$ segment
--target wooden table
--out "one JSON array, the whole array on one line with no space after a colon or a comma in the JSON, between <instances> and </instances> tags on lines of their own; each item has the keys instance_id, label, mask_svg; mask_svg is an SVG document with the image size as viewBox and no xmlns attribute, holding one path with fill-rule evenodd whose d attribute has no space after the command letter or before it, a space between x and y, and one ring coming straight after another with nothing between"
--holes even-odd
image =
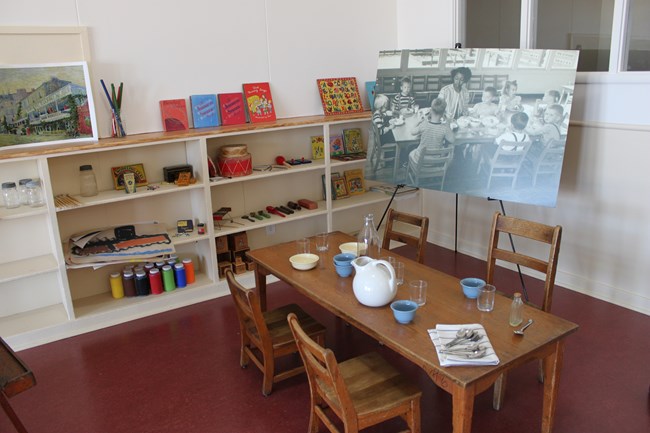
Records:
<instances>
[{"instance_id":1,"label":"wooden table","mask_svg":"<svg viewBox=\"0 0 650 433\"><path fill-rule=\"evenodd\" d=\"M453 407L453 433L470 433L475 395L489 388L502 373L534 359L543 359L545 375L543 413L540 431L547 433L552 431L565 339L579 328L576 324L528 306L524 306L524 319L532 318L536 321L526 332L524 337L515 336L508 322L510 302L508 298L498 295L493 312L483 313L477 310L475 300L467 300L462 293L458 279L400 256L400 260L405 262L405 282L416 279L428 280L427 303L417 311L415 320L410 325L400 325L395 322L390 307L371 308L361 305L353 295L352 286L353 277L341 278L335 272L332 259L338 252L338 245L354 239L340 232L330 233L329 251L321 254L320 264L311 271L296 271L291 266L288 258L296 252L294 241L251 251L246 254L256 263L256 283L264 309L266 305L266 275L273 274L333 313L421 367L435 384L452 395ZM427 332L438 324L459 324L478 323L483 325L500 360L499 366L471 367L441 367L433 344ZM395 299L408 299L408 289L401 284ZM390 251L382 250L382 256L398 256Z\"/></svg>"},{"instance_id":2,"label":"wooden table","mask_svg":"<svg viewBox=\"0 0 650 433\"><path fill-rule=\"evenodd\" d=\"M26 433L27 431L20 421L9 403L8 399L34 386L36 383L33 373L15 354L2 338L0 338L0 404L5 412L8 416L19 433Z\"/></svg>"}]
</instances>

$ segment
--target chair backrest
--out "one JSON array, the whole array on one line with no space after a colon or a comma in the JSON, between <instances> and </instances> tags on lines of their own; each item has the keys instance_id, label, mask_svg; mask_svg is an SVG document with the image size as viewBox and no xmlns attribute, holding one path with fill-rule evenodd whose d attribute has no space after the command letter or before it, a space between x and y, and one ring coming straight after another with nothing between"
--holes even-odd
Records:
<instances>
[{"instance_id":1,"label":"chair backrest","mask_svg":"<svg viewBox=\"0 0 650 433\"><path fill-rule=\"evenodd\" d=\"M264 320L258 296L254 290L245 288L235 279L232 269L226 269L224 273L229 287L230 292L236 307L236 310L240 324L241 332L244 333L252 328L256 331L249 336L253 339L257 339L258 346L267 353L272 353L272 342L268 328Z\"/></svg>"},{"instance_id":2,"label":"chair backrest","mask_svg":"<svg viewBox=\"0 0 650 433\"><path fill-rule=\"evenodd\" d=\"M531 141L526 141L520 142L503 140L498 146L489 163L489 172L488 187L489 189L493 177L504 177L512 179L511 186L514 187L517 178L525 157L531 146Z\"/></svg>"},{"instance_id":3,"label":"chair backrest","mask_svg":"<svg viewBox=\"0 0 650 433\"><path fill-rule=\"evenodd\" d=\"M322 399L345 424L349 428L357 425L357 415L347 388L340 372L334 353L329 349L324 348L307 335L301 327L295 313L290 313L287 319L306 370L311 391L312 404ZM324 415L318 414L323 422L327 424L329 420L323 419Z\"/></svg>"},{"instance_id":4,"label":"chair backrest","mask_svg":"<svg viewBox=\"0 0 650 433\"><path fill-rule=\"evenodd\" d=\"M382 248L389 249L391 240L404 243L417 249L416 259L419 263L423 263L427 237L429 221L428 217L409 214L397 211L392 208L389 211L383 238ZM419 232L418 237L403 231L397 231L396 223L398 222L418 227Z\"/></svg>"},{"instance_id":5,"label":"chair backrest","mask_svg":"<svg viewBox=\"0 0 650 433\"><path fill-rule=\"evenodd\" d=\"M444 185L444 180L448 166L453 158L454 146L448 148L432 149L426 149L420 153L418 158L414 165L410 160L408 170L410 179L417 187L422 179L431 179L440 178L440 190Z\"/></svg>"},{"instance_id":6,"label":"chair backrest","mask_svg":"<svg viewBox=\"0 0 650 433\"><path fill-rule=\"evenodd\" d=\"M561 239L562 227L558 225L552 226L512 217L505 216L496 211L493 218L487 261L487 282L492 284L497 260L501 260L529 268L545 274L544 291L544 298L541 307L543 311L550 311ZM520 253L498 247L500 233L508 234L538 241L549 245L548 259L544 260Z\"/></svg>"},{"instance_id":7,"label":"chair backrest","mask_svg":"<svg viewBox=\"0 0 650 433\"><path fill-rule=\"evenodd\" d=\"M551 140L547 143L537 159L534 163L533 169L534 183L535 184L538 175L549 174L560 176L562 167L563 159L565 151L565 141L561 139L559 140Z\"/></svg>"}]
</instances>

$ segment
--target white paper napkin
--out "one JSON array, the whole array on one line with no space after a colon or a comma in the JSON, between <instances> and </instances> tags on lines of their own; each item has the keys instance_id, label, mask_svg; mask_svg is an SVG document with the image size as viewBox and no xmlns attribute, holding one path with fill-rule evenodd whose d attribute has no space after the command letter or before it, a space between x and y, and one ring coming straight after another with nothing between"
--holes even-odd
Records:
<instances>
[{"instance_id":1,"label":"white paper napkin","mask_svg":"<svg viewBox=\"0 0 650 433\"><path fill-rule=\"evenodd\" d=\"M456 325L442 324L438 324L435 329L429 329L428 331L436 350L441 366L471 366L496 365L500 362L490 342L485 330L481 324L460 324ZM457 356L447 353L441 353L444 349L444 345L450 342L455 338L457 333L461 328L474 329L483 337L478 342L482 347L486 348L486 353L484 357L473 359L468 359L463 356Z\"/></svg>"}]
</instances>

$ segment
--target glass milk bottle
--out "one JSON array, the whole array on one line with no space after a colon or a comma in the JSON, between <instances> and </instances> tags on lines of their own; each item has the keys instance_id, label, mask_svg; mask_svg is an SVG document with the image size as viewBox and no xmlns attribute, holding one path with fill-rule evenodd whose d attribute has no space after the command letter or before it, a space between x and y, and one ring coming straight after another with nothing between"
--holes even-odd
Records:
<instances>
[{"instance_id":1,"label":"glass milk bottle","mask_svg":"<svg viewBox=\"0 0 650 433\"><path fill-rule=\"evenodd\" d=\"M94 196L98 194L96 179L93 170L92 165L81 165L80 168L80 195L83 197L87 197Z\"/></svg>"},{"instance_id":2,"label":"glass milk bottle","mask_svg":"<svg viewBox=\"0 0 650 433\"><path fill-rule=\"evenodd\" d=\"M521 293L515 293L511 306L510 314L509 319L509 324L512 326L518 326L522 321L523 302L521 298Z\"/></svg>"},{"instance_id":3,"label":"glass milk bottle","mask_svg":"<svg viewBox=\"0 0 650 433\"><path fill-rule=\"evenodd\" d=\"M374 224L374 214L367 214L364 219L364 224L357 237L357 256L367 256L376 259L380 259L381 245L381 241Z\"/></svg>"}]
</instances>

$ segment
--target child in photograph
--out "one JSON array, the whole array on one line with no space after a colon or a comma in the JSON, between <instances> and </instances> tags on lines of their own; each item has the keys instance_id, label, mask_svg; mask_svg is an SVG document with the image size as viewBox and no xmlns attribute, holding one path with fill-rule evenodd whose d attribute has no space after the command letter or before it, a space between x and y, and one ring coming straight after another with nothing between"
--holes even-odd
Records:
<instances>
[{"instance_id":1,"label":"child in photograph","mask_svg":"<svg viewBox=\"0 0 650 433\"><path fill-rule=\"evenodd\" d=\"M546 91L542 99L537 99L535 103L534 112L536 117L543 117L545 111L548 106L558 103L560 98L560 92L553 89L551 89Z\"/></svg>"},{"instance_id":2,"label":"child in photograph","mask_svg":"<svg viewBox=\"0 0 650 433\"><path fill-rule=\"evenodd\" d=\"M521 143L523 145L512 145L502 146L502 150L508 150L512 151L517 150L522 150L524 147L523 143L530 141L530 137L525 131L530 117L525 112L517 112L512 115L510 121L511 125L510 130L505 132L496 138L494 142L498 145L501 145L502 141Z\"/></svg>"},{"instance_id":3,"label":"child in photograph","mask_svg":"<svg viewBox=\"0 0 650 433\"><path fill-rule=\"evenodd\" d=\"M401 110L406 110L417 111L417 107L415 104L415 100L411 93L412 84L410 78L405 77L401 79L400 88L400 93L394 96L392 102L392 110L397 113L403 112Z\"/></svg>"},{"instance_id":4,"label":"child in photograph","mask_svg":"<svg viewBox=\"0 0 650 433\"><path fill-rule=\"evenodd\" d=\"M475 117L479 117L493 116L497 114L499 106L495 101L497 95L497 91L495 87L489 86L484 89L482 96L482 102L475 104L473 108L470 110L470 114Z\"/></svg>"},{"instance_id":5,"label":"child in photograph","mask_svg":"<svg viewBox=\"0 0 650 433\"><path fill-rule=\"evenodd\" d=\"M541 141L543 145L547 145L552 140L559 140L561 137L561 126L564 119L564 110L562 106L558 104L552 104L546 108L543 117L543 121L544 123L541 130Z\"/></svg>"},{"instance_id":6,"label":"child in photograph","mask_svg":"<svg viewBox=\"0 0 650 433\"><path fill-rule=\"evenodd\" d=\"M420 142L417 148L409 154L409 159L412 164L417 164L420 158L420 154L426 150L441 149L446 145L454 142L455 137L448 123L442 123L442 119L445 113L447 105L445 99L437 98L432 101L431 107L431 111L428 118L423 118L420 122L411 132L413 135L420 136Z\"/></svg>"},{"instance_id":7,"label":"child in photograph","mask_svg":"<svg viewBox=\"0 0 650 433\"><path fill-rule=\"evenodd\" d=\"M499 101L499 112L512 111L520 111L521 107L521 97L516 94L518 89L518 84L516 80L511 81L505 81L501 94Z\"/></svg>"},{"instance_id":8,"label":"child in photograph","mask_svg":"<svg viewBox=\"0 0 650 433\"><path fill-rule=\"evenodd\" d=\"M374 105L374 110L372 120L378 135L380 144L391 143L395 141L392 130L395 126L390 122L390 118L387 114L390 103L389 98L383 94L379 94L375 96Z\"/></svg>"}]
</instances>

